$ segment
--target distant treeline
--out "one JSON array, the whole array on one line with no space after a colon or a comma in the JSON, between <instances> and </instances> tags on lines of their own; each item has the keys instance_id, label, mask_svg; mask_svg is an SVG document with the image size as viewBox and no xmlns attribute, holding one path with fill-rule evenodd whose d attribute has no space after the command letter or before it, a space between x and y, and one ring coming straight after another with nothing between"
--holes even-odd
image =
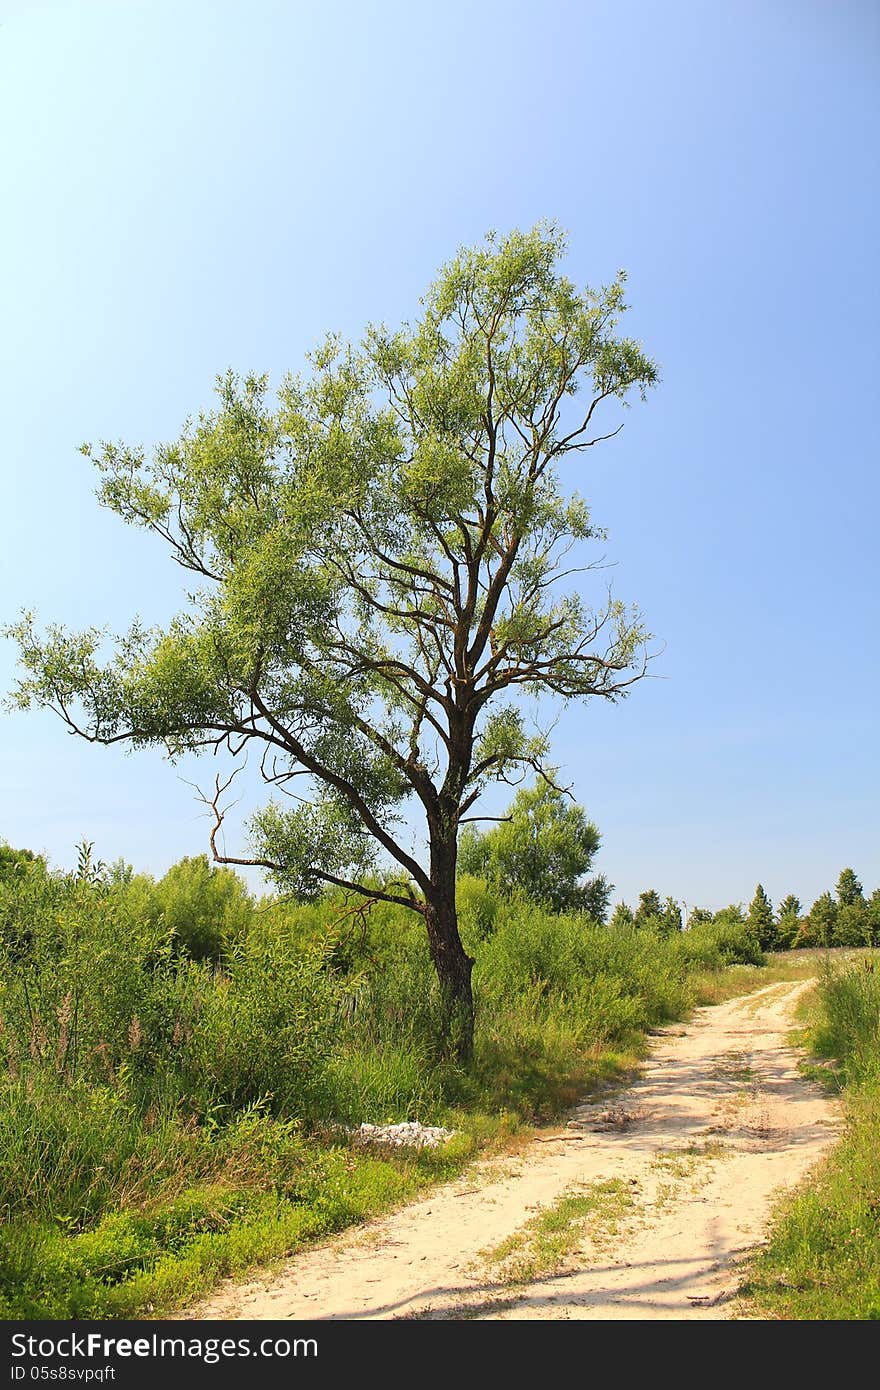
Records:
<instances>
[{"instance_id":1,"label":"distant treeline","mask_svg":"<svg viewBox=\"0 0 880 1390\"><path fill-rule=\"evenodd\" d=\"M760 883L748 908L736 903L715 913L699 907L688 913L687 928L708 922L749 925L762 952L814 947L860 947L880 945L880 888L867 897L853 868L844 868L839 875L835 890L823 893L805 913L797 896L789 894L775 907ZM619 903L611 915L609 925L649 926L663 933L681 930L684 925L680 905L672 897L662 901L655 890L651 889L640 894L638 907L633 911L626 903Z\"/></svg>"}]
</instances>

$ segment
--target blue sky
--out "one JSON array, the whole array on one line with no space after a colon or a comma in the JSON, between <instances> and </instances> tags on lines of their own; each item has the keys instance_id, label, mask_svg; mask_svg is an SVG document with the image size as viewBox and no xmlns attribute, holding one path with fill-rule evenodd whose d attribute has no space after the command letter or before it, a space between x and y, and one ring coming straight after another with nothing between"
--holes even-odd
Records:
<instances>
[{"instance_id":1,"label":"blue sky","mask_svg":"<svg viewBox=\"0 0 880 1390\"><path fill-rule=\"evenodd\" d=\"M639 603L664 652L626 703L566 710L555 733L556 759L604 836L599 865L630 902L648 885L693 905L749 900L759 879L775 899L790 891L811 902L850 863L870 889L880 884L877 619L878 129L880 118L880 10L871 2L589 3L560 0L328 3L0 1L0 126L5 214L0 225L4 537L0 558L0 622L26 607L72 626L164 620L180 603L179 574L156 545L98 508L81 441L118 438L150 444L176 435L185 416L210 403L214 375L228 367L284 373L330 328L357 338L367 322L411 318L433 273L460 245L549 216L569 230L571 278L594 285L629 270L629 329L661 364L661 386L627 414L624 433L586 456L578 483L607 529L616 593ZM0 837L71 866L77 839L154 872L207 847L207 823L189 785L156 754L97 749L70 737L49 714L0 718ZM14 682L15 648L0 641L0 689Z\"/></svg>"}]
</instances>

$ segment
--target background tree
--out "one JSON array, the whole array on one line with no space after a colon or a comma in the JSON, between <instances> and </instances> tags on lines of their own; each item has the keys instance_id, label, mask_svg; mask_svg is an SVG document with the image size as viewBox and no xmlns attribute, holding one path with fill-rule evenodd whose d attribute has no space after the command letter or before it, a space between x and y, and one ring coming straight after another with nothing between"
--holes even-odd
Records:
<instances>
[{"instance_id":1,"label":"background tree","mask_svg":"<svg viewBox=\"0 0 880 1390\"><path fill-rule=\"evenodd\" d=\"M688 929L712 922L714 915L711 910L699 907L694 907L688 915L687 924Z\"/></svg>"},{"instance_id":2,"label":"background tree","mask_svg":"<svg viewBox=\"0 0 880 1390\"><path fill-rule=\"evenodd\" d=\"M16 849L4 842L0 842L0 882L9 882L31 872L46 872L46 860L41 856L35 855L33 851L26 849Z\"/></svg>"},{"instance_id":3,"label":"background tree","mask_svg":"<svg viewBox=\"0 0 880 1390\"><path fill-rule=\"evenodd\" d=\"M230 869L212 865L205 854L191 858L185 857L171 867L155 887L154 904L170 931L176 945L194 958L220 960L228 947L244 936L253 918L254 902L243 880Z\"/></svg>"},{"instance_id":4,"label":"background tree","mask_svg":"<svg viewBox=\"0 0 880 1390\"><path fill-rule=\"evenodd\" d=\"M748 921L762 951L774 949L777 940L772 904L762 885L758 884L748 912Z\"/></svg>"},{"instance_id":5,"label":"background tree","mask_svg":"<svg viewBox=\"0 0 880 1390\"><path fill-rule=\"evenodd\" d=\"M634 923L638 928L646 925L653 919L660 917L663 909L659 895L655 889L648 889L639 894L639 902L634 914Z\"/></svg>"},{"instance_id":6,"label":"background tree","mask_svg":"<svg viewBox=\"0 0 880 1390\"><path fill-rule=\"evenodd\" d=\"M632 928L634 924L634 915L633 911L625 902L621 901L615 905L610 917L608 925L610 929L616 930L621 929Z\"/></svg>"},{"instance_id":7,"label":"background tree","mask_svg":"<svg viewBox=\"0 0 880 1390\"><path fill-rule=\"evenodd\" d=\"M682 930L682 915L680 905L672 896L668 896L664 903L662 915L663 925L661 929L666 935Z\"/></svg>"},{"instance_id":8,"label":"background tree","mask_svg":"<svg viewBox=\"0 0 880 1390\"><path fill-rule=\"evenodd\" d=\"M811 908L809 913L801 922L798 944L810 946L827 946L831 944L836 924L838 908L835 899L829 891L819 897Z\"/></svg>"},{"instance_id":9,"label":"background tree","mask_svg":"<svg viewBox=\"0 0 880 1390\"><path fill-rule=\"evenodd\" d=\"M794 946L799 934L800 924L801 903L796 895L789 894L779 902L776 914L776 937L779 949L788 949Z\"/></svg>"},{"instance_id":10,"label":"background tree","mask_svg":"<svg viewBox=\"0 0 880 1390\"><path fill-rule=\"evenodd\" d=\"M333 337L312 356L309 376L286 378L273 406L264 376L220 380L218 405L152 454L117 443L86 450L101 473L100 500L126 522L152 530L199 585L186 610L163 631L135 624L107 658L101 631L39 633L28 615L14 628L26 673L14 693L17 706L52 708L79 734L97 743L160 744L173 756L196 749L226 750L236 760L254 746L263 777L277 795L250 823L250 852L222 854L217 839L227 782L215 782L213 852L219 862L261 865L284 890L313 895L329 884L403 904L423 919L440 986L447 1049L466 1059L473 1040L472 960L461 945L454 892L459 829L489 781L545 770L548 738L526 722L524 696L617 699L645 673L645 632L637 614L606 594L591 605L582 593L559 591L564 576L587 567L584 545L601 537L581 496L561 488L560 465L621 428L597 424L604 405L655 384L656 368L637 343L616 333L625 305L623 275L603 289L579 291L558 269L565 241L556 228L543 226L460 252L428 291L419 321L396 332L371 328L358 350ZM364 880L377 850L395 864L399 881L380 893ZM413 806L423 819L428 855L414 853L402 817Z\"/></svg>"},{"instance_id":11,"label":"background tree","mask_svg":"<svg viewBox=\"0 0 880 1390\"><path fill-rule=\"evenodd\" d=\"M880 889L875 889L867 901L866 908L866 917L870 938L870 944L875 946L880 945Z\"/></svg>"},{"instance_id":12,"label":"background tree","mask_svg":"<svg viewBox=\"0 0 880 1390\"><path fill-rule=\"evenodd\" d=\"M780 901L777 908L777 918L788 917L799 917L801 910L801 903L798 897L793 894L789 894Z\"/></svg>"},{"instance_id":13,"label":"background tree","mask_svg":"<svg viewBox=\"0 0 880 1390\"><path fill-rule=\"evenodd\" d=\"M602 875L587 879L600 842L600 834L581 806L571 801L561 789L542 780L533 787L519 790L504 820L481 834L472 824L463 829L459 844L458 871L481 877L508 893L518 890L533 901L545 905L558 912L583 911L598 921L605 921L612 887Z\"/></svg>"},{"instance_id":14,"label":"background tree","mask_svg":"<svg viewBox=\"0 0 880 1390\"><path fill-rule=\"evenodd\" d=\"M655 889L649 889L640 894L639 903L633 917L634 924L637 928L654 930L665 936L682 929L681 909L675 899L668 897L663 903Z\"/></svg>"},{"instance_id":15,"label":"background tree","mask_svg":"<svg viewBox=\"0 0 880 1390\"><path fill-rule=\"evenodd\" d=\"M741 903L727 905L714 914L713 920L715 925L729 927L734 929L744 924L747 920Z\"/></svg>"},{"instance_id":16,"label":"background tree","mask_svg":"<svg viewBox=\"0 0 880 1390\"><path fill-rule=\"evenodd\" d=\"M868 946L872 944L873 934L866 901L862 899L852 903L838 906L830 941L831 946L852 947Z\"/></svg>"},{"instance_id":17,"label":"background tree","mask_svg":"<svg viewBox=\"0 0 880 1390\"><path fill-rule=\"evenodd\" d=\"M844 868L838 878L836 890L838 903L842 907L850 907L865 903L863 887L852 868Z\"/></svg>"},{"instance_id":18,"label":"background tree","mask_svg":"<svg viewBox=\"0 0 880 1390\"><path fill-rule=\"evenodd\" d=\"M832 945L855 947L872 944L873 932L862 884L852 868L844 868L838 877L836 892L838 906L830 940Z\"/></svg>"}]
</instances>

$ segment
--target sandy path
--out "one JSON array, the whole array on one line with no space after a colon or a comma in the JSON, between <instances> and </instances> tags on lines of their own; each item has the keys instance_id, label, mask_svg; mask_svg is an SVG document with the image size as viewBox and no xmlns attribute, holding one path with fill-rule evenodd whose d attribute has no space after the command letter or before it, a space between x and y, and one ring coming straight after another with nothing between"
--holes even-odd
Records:
<instances>
[{"instance_id":1,"label":"sandy path","mask_svg":"<svg viewBox=\"0 0 880 1390\"><path fill-rule=\"evenodd\" d=\"M658 1033L642 1078L611 1102L583 1103L564 1127L543 1136L517 1157L479 1163L454 1182L431 1191L415 1203L300 1254L278 1276L228 1285L190 1315L205 1318L390 1319L404 1317L524 1319L722 1318L744 1314L735 1303L738 1258L761 1240L772 1198L779 1190L796 1184L835 1136L837 1106L797 1072L798 1055L784 1044L795 1000L809 982L778 984L719 1006L698 1010L690 1022ZM486 1253L566 1194L583 1192L619 1179L616 1215L589 1219L578 1248L559 1269L512 1285L508 1265Z\"/></svg>"}]
</instances>

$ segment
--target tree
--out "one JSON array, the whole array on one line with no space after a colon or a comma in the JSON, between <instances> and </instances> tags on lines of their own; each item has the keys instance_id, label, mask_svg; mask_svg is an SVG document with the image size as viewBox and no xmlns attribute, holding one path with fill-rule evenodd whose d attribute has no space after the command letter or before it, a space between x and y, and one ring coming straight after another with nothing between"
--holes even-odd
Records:
<instances>
[{"instance_id":1,"label":"tree","mask_svg":"<svg viewBox=\"0 0 880 1390\"><path fill-rule=\"evenodd\" d=\"M826 946L831 944L836 924L838 908L834 898L829 891L819 897L813 905L807 917L802 920L798 943L805 945Z\"/></svg>"},{"instance_id":2,"label":"tree","mask_svg":"<svg viewBox=\"0 0 880 1390\"><path fill-rule=\"evenodd\" d=\"M871 945L880 945L880 889L875 889L867 901L866 910L866 921Z\"/></svg>"},{"instance_id":3,"label":"tree","mask_svg":"<svg viewBox=\"0 0 880 1390\"><path fill-rule=\"evenodd\" d=\"M171 867L154 888L154 901L176 943L195 959L221 959L226 947L244 935L253 917L254 907L253 901L242 879L230 869L212 866L206 854L190 858L185 857Z\"/></svg>"},{"instance_id":4,"label":"tree","mask_svg":"<svg viewBox=\"0 0 880 1390\"><path fill-rule=\"evenodd\" d=\"M653 888L642 892L639 897L639 903L634 914L634 924L638 927L645 926L650 920L661 916L663 909L659 895Z\"/></svg>"},{"instance_id":5,"label":"tree","mask_svg":"<svg viewBox=\"0 0 880 1390\"><path fill-rule=\"evenodd\" d=\"M657 890L651 889L640 894L639 904L633 916L634 925L638 928L647 928L658 932L663 935L668 935L681 930L682 924L681 910L677 902L670 896L662 904Z\"/></svg>"},{"instance_id":6,"label":"tree","mask_svg":"<svg viewBox=\"0 0 880 1390\"><path fill-rule=\"evenodd\" d=\"M41 856L35 855L33 851L26 849L16 849L4 842L0 842L0 882L13 882L31 872L46 872L46 860Z\"/></svg>"},{"instance_id":7,"label":"tree","mask_svg":"<svg viewBox=\"0 0 880 1390\"><path fill-rule=\"evenodd\" d=\"M533 787L519 790L505 818L485 833L468 824L461 833L458 858L458 872L480 876L505 891L519 890L534 902L543 904L558 912L582 911L602 922L605 918L612 888L601 874L585 882L601 840L597 827L589 821L583 808L568 799L558 787L541 780Z\"/></svg>"},{"instance_id":8,"label":"tree","mask_svg":"<svg viewBox=\"0 0 880 1390\"><path fill-rule=\"evenodd\" d=\"M799 917L801 910L801 903L798 897L792 893L783 898L780 902L777 909L777 920L781 920L782 918Z\"/></svg>"},{"instance_id":9,"label":"tree","mask_svg":"<svg viewBox=\"0 0 880 1390\"><path fill-rule=\"evenodd\" d=\"M844 868L839 875L836 889L838 902L841 907L851 907L864 903L863 887L852 868Z\"/></svg>"},{"instance_id":10,"label":"tree","mask_svg":"<svg viewBox=\"0 0 880 1390\"><path fill-rule=\"evenodd\" d=\"M867 904L862 897L854 902L838 906L830 940L831 946L848 947L870 946L874 937Z\"/></svg>"},{"instance_id":11,"label":"tree","mask_svg":"<svg viewBox=\"0 0 880 1390\"><path fill-rule=\"evenodd\" d=\"M846 868L841 871L836 885L837 903L837 912L831 928L829 943L835 946L850 947L870 945L873 937L868 905L865 899L863 886L852 868Z\"/></svg>"},{"instance_id":12,"label":"tree","mask_svg":"<svg viewBox=\"0 0 880 1390\"><path fill-rule=\"evenodd\" d=\"M213 853L221 863L260 865L287 891L313 896L327 884L402 904L423 918L441 992L447 1051L468 1057L473 1028L472 963L459 937L454 900L458 833L488 782L546 770L549 740L527 718L525 696L616 700L646 673L646 633L638 614L607 593L591 604L583 593L560 592L565 575L595 567L584 547L603 536L578 493L563 490L559 466L617 432L621 424L597 425L604 407L656 383L656 368L637 343L616 333L625 306L623 274L603 289L578 291L559 271L565 238L544 224L458 253L427 293L419 321L396 332L371 328L357 349L331 337L311 358L310 375L285 379L273 403L267 377L227 375L218 382L219 404L153 453L120 444L83 447L101 472L99 499L126 522L152 530L200 586L168 629L149 631L136 622L105 656L101 631L39 633L30 614L14 627L26 673L12 697L17 705L53 708L75 732L95 742L163 745L172 758L189 750L228 750L235 769L250 748L274 796L298 789L292 802L273 800L250 820L250 852L227 856L218 845L227 778L203 794L214 808ZM379 850L394 864L398 878L379 891L363 880ZM403 816L414 808L425 826L426 860L413 849Z\"/></svg>"},{"instance_id":13,"label":"tree","mask_svg":"<svg viewBox=\"0 0 880 1390\"><path fill-rule=\"evenodd\" d=\"M608 925L610 929L615 930L631 929L634 925L634 915L633 910L624 902L622 901L616 904L610 918Z\"/></svg>"},{"instance_id":14,"label":"tree","mask_svg":"<svg viewBox=\"0 0 880 1390\"><path fill-rule=\"evenodd\" d=\"M748 921L762 951L772 949L776 944L776 932L773 917L772 904L762 885L758 883L755 894L749 908Z\"/></svg>"},{"instance_id":15,"label":"tree","mask_svg":"<svg viewBox=\"0 0 880 1390\"><path fill-rule=\"evenodd\" d=\"M662 916L663 924L661 930L666 934L671 934L682 930L683 923L681 909L678 903L672 896L668 896L665 901Z\"/></svg>"},{"instance_id":16,"label":"tree","mask_svg":"<svg viewBox=\"0 0 880 1390\"><path fill-rule=\"evenodd\" d=\"M798 939L801 922L800 916L801 910L801 904L797 895L789 894L778 905L776 916L776 938L779 950L793 947Z\"/></svg>"},{"instance_id":17,"label":"tree","mask_svg":"<svg viewBox=\"0 0 880 1390\"><path fill-rule=\"evenodd\" d=\"M727 905L714 914L713 921L716 926L735 928L746 924L746 918L741 903Z\"/></svg>"}]
</instances>

